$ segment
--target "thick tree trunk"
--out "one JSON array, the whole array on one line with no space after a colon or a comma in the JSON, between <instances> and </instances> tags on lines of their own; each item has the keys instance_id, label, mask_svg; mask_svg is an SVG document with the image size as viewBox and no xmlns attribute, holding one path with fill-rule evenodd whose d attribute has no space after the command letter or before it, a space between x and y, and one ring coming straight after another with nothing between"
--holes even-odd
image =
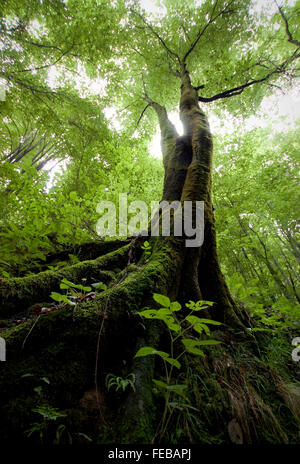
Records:
<instances>
[{"instance_id":1,"label":"thick tree trunk","mask_svg":"<svg viewBox=\"0 0 300 464\"><path fill-rule=\"evenodd\" d=\"M175 128L168 118L165 108L147 98L157 113L160 125L162 141L163 160L165 171L164 186L162 200L170 202L177 201L204 201L204 219L205 225L204 242L201 247L184 249L184 264L180 271L181 275L177 298L183 301L204 299L215 302L212 316L218 320L236 326L241 324L236 315L237 309L231 297L221 272L217 255L213 208L211 198L212 153L213 149L212 137L207 119L205 115L199 106L197 92L191 83L189 74L183 65L181 79L180 116L184 129L184 136L178 136Z\"/></svg>"}]
</instances>

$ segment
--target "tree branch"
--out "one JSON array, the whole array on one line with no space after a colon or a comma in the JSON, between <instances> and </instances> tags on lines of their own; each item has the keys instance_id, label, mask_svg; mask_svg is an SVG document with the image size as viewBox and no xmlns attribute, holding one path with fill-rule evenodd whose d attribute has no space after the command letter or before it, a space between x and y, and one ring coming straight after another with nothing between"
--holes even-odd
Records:
<instances>
[{"instance_id":1,"label":"tree branch","mask_svg":"<svg viewBox=\"0 0 300 464\"><path fill-rule=\"evenodd\" d=\"M17 74L23 72L30 72L39 70L47 68L53 66L60 61L63 57L69 53L72 48L71 46L71 48L62 53L61 56L52 63L33 68L29 68L21 70L14 71L10 71L12 75L13 74Z\"/></svg>"},{"instance_id":2,"label":"tree branch","mask_svg":"<svg viewBox=\"0 0 300 464\"><path fill-rule=\"evenodd\" d=\"M295 53L280 66L270 72L265 76L259 79L254 79L239 86L226 90L211 97L204 97L198 96L198 100L202 102L211 102L216 100L225 98L229 98L233 96L239 95L247 88L255 84L264 82L271 78L275 74L282 74L286 72L286 68L289 63L300 57L300 52Z\"/></svg>"},{"instance_id":3,"label":"tree branch","mask_svg":"<svg viewBox=\"0 0 300 464\"><path fill-rule=\"evenodd\" d=\"M172 67L169 61L168 60L168 65L170 74L171 74L176 77L179 77L180 79L181 75L180 72L177 70L174 71L172 68Z\"/></svg>"},{"instance_id":4,"label":"tree branch","mask_svg":"<svg viewBox=\"0 0 300 464\"><path fill-rule=\"evenodd\" d=\"M144 98L148 104L145 108L142 115L150 105L154 109L157 115L159 122L161 134L162 142L169 138L177 138L178 134L175 127L169 119L167 112L165 107L157 103L150 98L147 94L145 88L144 81L143 79L144 91ZM140 117L139 121L142 118Z\"/></svg>"},{"instance_id":5,"label":"tree branch","mask_svg":"<svg viewBox=\"0 0 300 464\"><path fill-rule=\"evenodd\" d=\"M11 74L4 72L6 73L0 73L1 74L9 81L13 82L18 85L27 89L28 90L30 90L33 95L38 94L42 94L48 96L56 97L60 96L66 98L70 100L70 97L64 93L51 90L46 87L41 86L43 85L32 84L23 80L22 80Z\"/></svg>"},{"instance_id":6,"label":"tree branch","mask_svg":"<svg viewBox=\"0 0 300 464\"><path fill-rule=\"evenodd\" d=\"M195 39L188 50L185 54L183 58L183 63L185 63L187 58L194 49L198 42L205 32L208 27L214 22L215 22L218 17L224 14L229 13L233 11L228 9L229 8L233 1L234 0L232 0L228 3L224 9L214 16L213 17L216 8L217 6L218 0L216 0L213 7L210 17L210 18L206 25L200 30L199 31Z\"/></svg>"},{"instance_id":7,"label":"tree branch","mask_svg":"<svg viewBox=\"0 0 300 464\"><path fill-rule=\"evenodd\" d=\"M135 9L130 8L130 11L134 14L139 17L146 26L152 33L160 42L163 46L169 55L174 56L180 63L180 60L178 54L174 52L168 47L166 43L162 38L155 30L152 25L148 23L142 15L134 10Z\"/></svg>"},{"instance_id":8,"label":"tree branch","mask_svg":"<svg viewBox=\"0 0 300 464\"><path fill-rule=\"evenodd\" d=\"M143 110L137 122L136 126L137 128L145 112L149 106L151 106L149 102Z\"/></svg>"},{"instance_id":9,"label":"tree branch","mask_svg":"<svg viewBox=\"0 0 300 464\"><path fill-rule=\"evenodd\" d=\"M295 39L293 39L292 35L289 29L289 26L288 21L282 10L281 6L280 8L276 0L274 0L281 16L284 22L285 26L285 30L288 37L288 42L289 42L297 46L298 47L300 47L300 42Z\"/></svg>"}]
</instances>

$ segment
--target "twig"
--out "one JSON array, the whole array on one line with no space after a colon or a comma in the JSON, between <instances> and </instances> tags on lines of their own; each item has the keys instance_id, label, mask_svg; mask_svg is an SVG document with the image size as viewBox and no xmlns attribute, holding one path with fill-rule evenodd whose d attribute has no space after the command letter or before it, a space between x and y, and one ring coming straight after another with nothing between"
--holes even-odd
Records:
<instances>
[{"instance_id":1,"label":"twig","mask_svg":"<svg viewBox=\"0 0 300 464\"><path fill-rule=\"evenodd\" d=\"M211 13L210 18L206 25L199 31L195 39L188 50L185 54L183 58L182 62L185 63L187 58L194 49L198 42L205 32L208 27L214 22L215 22L218 17L224 14L232 12L234 10L229 10L228 7L232 4L232 0L228 3L224 9L219 12L216 16L213 16L216 8L217 6L218 0L216 0Z\"/></svg>"},{"instance_id":2,"label":"twig","mask_svg":"<svg viewBox=\"0 0 300 464\"><path fill-rule=\"evenodd\" d=\"M29 331L25 338L23 342L21 350L22 349L24 349L25 344L27 340L33 329L37 323L41 316L40 314L36 319Z\"/></svg>"},{"instance_id":3,"label":"twig","mask_svg":"<svg viewBox=\"0 0 300 464\"><path fill-rule=\"evenodd\" d=\"M255 84L264 82L271 78L274 74L286 74L286 68L289 63L300 57L300 53L296 51L292 55L291 57L286 60L286 61L263 77L259 79L254 79L239 86L224 91L211 97L204 97L198 96L198 100L202 102L211 102L220 99L225 98L229 98L233 96L239 95L247 88Z\"/></svg>"},{"instance_id":4,"label":"twig","mask_svg":"<svg viewBox=\"0 0 300 464\"><path fill-rule=\"evenodd\" d=\"M136 126L137 128L145 112L149 106L151 106L149 102L143 110L137 122Z\"/></svg>"}]
</instances>

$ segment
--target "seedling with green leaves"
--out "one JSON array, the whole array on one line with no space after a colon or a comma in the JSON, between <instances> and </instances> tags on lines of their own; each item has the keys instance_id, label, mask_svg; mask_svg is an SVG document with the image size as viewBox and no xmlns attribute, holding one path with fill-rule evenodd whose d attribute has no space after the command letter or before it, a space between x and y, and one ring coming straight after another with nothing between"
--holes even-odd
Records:
<instances>
[{"instance_id":1,"label":"seedling with green leaves","mask_svg":"<svg viewBox=\"0 0 300 464\"><path fill-rule=\"evenodd\" d=\"M147 256L151 255L151 252L152 248L149 242L147 241L145 241L141 247L144 251L146 255L149 255Z\"/></svg>"},{"instance_id":2,"label":"seedling with green leaves","mask_svg":"<svg viewBox=\"0 0 300 464\"><path fill-rule=\"evenodd\" d=\"M28 438L34 435L38 435L42 444L47 439L47 435L55 435L53 442L55 444L61 443L63 434L69 444L72 444L73 438L71 434L68 430L65 424L61 423L53 430L53 425L56 421L59 422L68 415L68 414L49 404L47 400L47 395L44 389L45 385L50 385L50 380L46 377L42 377L38 379L44 383L33 388L33 390L37 396L36 399L36 407L32 408L32 412L39 414L40 420L32 423L30 429L26 430L25 434ZM79 432L74 435L83 436L88 441L93 441L86 434ZM20 378L25 378L36 377L30 373L26 373Z\"/></svg>"},{"instance_id":3,"label":"seedling with green leaves","mask_svg":"<svg viewBox=\"0 0 300 464\"><path fill-rule=\"evenodd\" d=\"M114 374L108 374L105 381L107 390L109 391L110 389L114 387L116 392L121 389L122 389L123 393L125 391L127 387L131 387L134 392L135 390L135 382L136 378L134 373L131 373L126 376L128 377L123 378L119 376L115 376Z\"/></svg>"},{"instance_id":4,"label":"seedling with green leaves","mask_svg":"<svg viewBox=\"0 0 300 464\"><path fill-rule=\"evenodd\" d=\"M209 325L219 325L222 323L209 319L199 317L193 314L213 305L213 302L201 300L195 302L191 301L184 306L190 310L186 316L182 318L178 317L179 312L182 308L180 303L176 301L172 302L167 296L160 294L154 293L153 298L162 307L158 309L147 309L138 313L143 317L147 319L155 319L162 320L165 324L169 333L170 339L170 353L160 351L153 347L147 346L140 348L134 357L139 357L153 355L157 355L162 359L165 370L165 381L153 379L154 384L163 392L165 400L165 406L160 429L160 437L164 434L167 423L167 413L172 404L169 397L174 394L179 395L188 401L185 392L188 384L174 384L172 378L173 368L180 369L181 367L180 359L187 353L205 357L205 355L201 348L206 346L217 345L220 341L209 339L204 340L199 338L203 331L206 335L210 335ZM198 334L198 339L190 336L194 332ZM180 353L175 355L175 348L176 348L176 353Z\"/></svg>"},{"instance_id":5,"label":"seedling with green leaves","mask_svg":"<svg viewBox=\"0 0 300 464\"><path fill-rule=\"evenodd\" d=\"M102 282L96 282L91 284L93 288L97 291L101 290L103 291L107 289L107 285Z\"/></svg>"},{"instance_id":6,"label":"seedling with green leaves","mask_svg":"<svg viewBox=\"0 0 300 464\"><path fill-rule=\"evenodd\" d=\"M76 306L78 302L78 299L85 297L87 293L91 292L92 290L91 286L87 286L80 284L75 284L71 282L65 278L63 278L60 284L60 289L67 290L66 294L62 294L57 292L51 292L51 298L60 303L66 303L70 305ZM106 290L107 286L102 282L98 282L91 284L95 291Z\"/></svg>"}]
</instances>

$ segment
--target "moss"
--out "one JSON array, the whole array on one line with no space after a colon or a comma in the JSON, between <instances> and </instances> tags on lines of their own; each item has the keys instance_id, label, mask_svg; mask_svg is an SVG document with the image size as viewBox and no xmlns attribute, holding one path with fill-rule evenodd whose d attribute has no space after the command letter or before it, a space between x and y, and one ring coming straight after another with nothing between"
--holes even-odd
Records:
<instances>
[{"instance_id":1,"label":"moss","mask_svg":"<svg viewBox=\"0 0 300 464\"><path fill-rule=\"evenodd\" d=\"M68 260L70 254L76 256L80 260L92 260L116 250L119 249L127 244L129 244L130 240L114 240L110 241L93 241L77 244L62 251L54 254L48 255L46 262L48 264L54 264L59 261Z\"/></svg>"},{"instance_id":2,"label":"moss","mask_svg":"<svg viewBox=\"0 0 300 464\"><path fill-rule=\"evenodd\" d=\"M45 271L35 275L19 278L3 279L0 283L0 314L5 316L14 313L19 312L32 304L40 301L49 300L50 292L59 290L60 283L63 277L75 283L79 283L85 278L88 282L94 279L101 280L107 284L111 283L115 277L114 273L108 270L110 266L114 266L127 263L128 256L129 245L125 245L121 250L119 249L97 259L90 261L85 261L62 269L58 271Z\"/></svg>"}]
</instances>

